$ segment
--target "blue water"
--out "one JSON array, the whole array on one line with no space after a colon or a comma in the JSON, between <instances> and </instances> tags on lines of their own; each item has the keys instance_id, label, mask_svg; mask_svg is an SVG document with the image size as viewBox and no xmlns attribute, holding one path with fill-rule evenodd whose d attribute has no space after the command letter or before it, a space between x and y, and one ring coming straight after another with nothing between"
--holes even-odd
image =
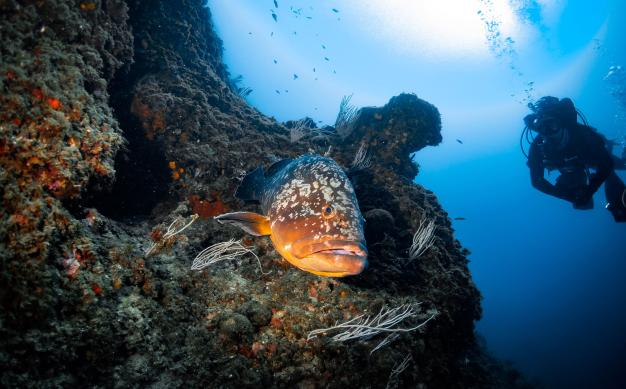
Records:
<instances>
[{"instance_id":1,"label":"blue water","mask_svg":"<svg viewBox=\"0 0 626 389\"><path fill-rule=\"evenodd\" d=\"M528 99L536 99L546 94L571 97L593 125L610 138L626 134L623 106L611 93L615 85L604 79L611 65L625 65L626 6L616 0L588 1L476 1L455 13L419 5L429 3L408 0L376 1L278 1L278 10L271 1L246 1L210 0L216 28L224 42L225 60L232 75L243 75L242 85L254 89L247 99L262 112L281 121L309 116L332 125L342 96L353 94L352 103L359 106L382 105L399 92L412 92L437 106L442 114L444 143L420 151L416 157L422 168L415 181L434 191L450 216L467 219L454 221L457 237L470 251L472 277L483 294L484 317L477 325L495 356L512 361L523 373L549 387L626 387L626 224L616 224L604 208L603 188L595 196L595 210L576 211L566 202L543 195L531 187L527 168L518 143ZM484 32L480 41L470 39L480 25L478 10L490 20L500 21L501 37L497 38ZM279 22L273 21L270 9L276 13ZM513 9L512 18L501 11ZM511 37L511 44L499 38ZM447 24L445 18L458 18ZM429 26L421 30L413 25Z\"/></svg>"}]
</instances>

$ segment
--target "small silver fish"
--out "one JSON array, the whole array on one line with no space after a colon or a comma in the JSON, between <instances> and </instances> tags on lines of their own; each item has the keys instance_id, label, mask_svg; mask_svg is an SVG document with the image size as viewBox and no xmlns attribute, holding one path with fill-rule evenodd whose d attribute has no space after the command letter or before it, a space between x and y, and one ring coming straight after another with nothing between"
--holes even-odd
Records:
<instances>
[{"instance_id":1,"label":"small silver fish","mask_svg":"<svg viewBox=\"0 0 626 389\"><path fill-rule=\"evenodd\" d=\"M364 220L359 209L354 190L347 176L334 160L320 156L303 156L296 159L279 161L264 172L262 168L258 168L246 176L237 190L236 197L246 201L259 201L263 214L248 212L236 212L224 214L216 217L217 221L238 226L248 233L258 236L269 235L276 250L289 262L300 269L321 276L342 277L361 273L367 267L367 250L363 230Z\"/></svg>"}]
</instances>

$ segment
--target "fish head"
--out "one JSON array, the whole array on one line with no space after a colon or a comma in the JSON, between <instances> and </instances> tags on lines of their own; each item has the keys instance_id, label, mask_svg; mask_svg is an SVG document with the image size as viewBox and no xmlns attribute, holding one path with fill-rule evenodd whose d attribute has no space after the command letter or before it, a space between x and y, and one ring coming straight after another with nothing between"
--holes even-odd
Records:
<instances>
[{"instance_id":1,"label":"fish head","mask_svg":"<svg viewBox=\"0 0 626 389\"><path fill-rule=\"evenodd\" d=\"M367 266L367 251L363 228L364 223L352 185L343 171L332 159L321 157L309 157L300 162L288 173L289 177L285 179L276 194L268 212L271 231L271 238L276 249L283 257L295 266L308 272L322 276L339 277L360 274Z\"/></svg>"}]
</instances>

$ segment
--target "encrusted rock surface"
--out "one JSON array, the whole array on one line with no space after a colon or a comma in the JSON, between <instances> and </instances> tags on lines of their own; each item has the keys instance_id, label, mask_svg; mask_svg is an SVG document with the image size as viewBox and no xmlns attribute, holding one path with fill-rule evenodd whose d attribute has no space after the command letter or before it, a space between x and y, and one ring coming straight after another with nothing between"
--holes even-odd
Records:
<instances>
[{"instance_id":1,"label":"encrusted rock surface","mask_svg":"<svg viewBox=\"0 0 626 389\"><path fill-rule=\"evenodd\" d=\"M340 138L331 127L302 137L291 137L291 128L259 113L234 92L221 56L221 42L213 31L209 11L200 0L162 1L104 0L91 2L35 1L0 1L0 167L0 305L0 386L204 387L424 387L514 387L524 381L484 353L474 337L474 321L480 317L480 295L467 268L466 252L454 237L449 218L432 192L412 182L418 171L411 154L441 141L438 109L410 93L395 97L383 108L363 108L350 133ZM218 225L211 217L232 210L258 210L233 198L234 190L246 170L309 152L331 155L350 172L365 219L371 267L360 276L343 279L322 278L295 269L280 258L267 238L245 238L240 231ZM419 330L403 334L390 345L371 353L383 336L359 342L335 343L327 335L307 340L308 332L388 307L421 303L417 323L439 313ZM238 237L258 254L264 275L253 257L217 264L201 272L189 270L193 258L204 246ZM413 233L423 219L436 221L434 246L416 261L407 259ZM165 239L167 228L177 216L188 221L193 213L200 218L176 238ZM372 165L365 169L349 169L359 146L366 146ZM412 358L406 370L390 380L391 369L408 355Z\"/></svg>"}]
</instances>

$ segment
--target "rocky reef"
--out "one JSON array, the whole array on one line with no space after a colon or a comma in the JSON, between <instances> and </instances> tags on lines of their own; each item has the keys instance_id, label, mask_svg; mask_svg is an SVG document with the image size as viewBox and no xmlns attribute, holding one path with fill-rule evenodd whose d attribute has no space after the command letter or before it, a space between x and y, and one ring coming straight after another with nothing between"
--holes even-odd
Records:
<instances>
[{"instance_id":1,"label":"rocky reef","mask_svg":"<svg viewBox=\"0 0 626 389\"><path fill-rule=\"evenodd\" d=\"M60 1L8 1L0 1L0 189L0 385L4 387L94 386L99 387L415 387L452 388L525 386L524 379L489 356L475 338L474 321L480 318L480 294L472 282L465 250L456 239L448 217L433 193L413 181L419 170L412 153L441 141L439 114L436 107L410 93L393 97L385 107L362 109L345 134L330 127L318 132L311 120L305 135L294 137L295 122L281 124L252 108L237 94L221 58L221 42L213 30L209 9L199 0L141 2L136 0ZM233 210L258 210L232 197L245 171L307 153L327 154L347 169L353 182L366 224L370 268L359 276L342 279L321 278L296 269L281 259L267 238L244 237L239 230L217 224L212 217ZM373 352L385 334L350 342L337 342L325 335L309 338L310 331L405 304L415 308L414 324L433 318L418 330L402 333L393 342ZM206 246L233 238L239 239L258 255L263 273L252 255L197 271L189 269L194 256ZM413 234L425 219L435 224L434 245L416 260L408 259ZM350 168L361 146L369 156L370 167ZM194 221L176 235L170 231Z\"/></svg>"}]
</instances>

